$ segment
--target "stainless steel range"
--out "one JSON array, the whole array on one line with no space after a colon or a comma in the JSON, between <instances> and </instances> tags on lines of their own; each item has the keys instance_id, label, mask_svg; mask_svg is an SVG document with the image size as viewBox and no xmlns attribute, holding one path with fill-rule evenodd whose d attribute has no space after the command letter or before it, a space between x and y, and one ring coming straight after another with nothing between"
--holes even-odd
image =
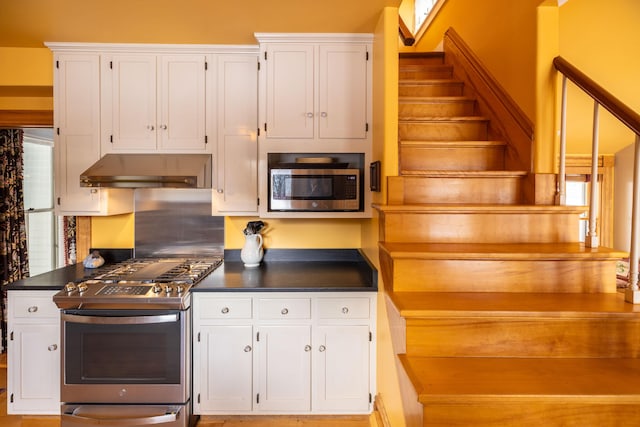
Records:
<instances>
[{"instance_id":1,"label":"stainless steel range","mask_svg":"<svg viewBox=\"0 0 640 427\"><path fill-rule=\"evenodd\" d=\"M154 424L165 427L187 427L194 424L190 402L191 376L191 346L190 289L221 264L222 258L149 258L130 260L97 270L89 277L77 283L69 283L52 298L61 310L62 351L61 412L61 427L80 427L104 424L127 426Z\"/></svg>"}]
</instances>

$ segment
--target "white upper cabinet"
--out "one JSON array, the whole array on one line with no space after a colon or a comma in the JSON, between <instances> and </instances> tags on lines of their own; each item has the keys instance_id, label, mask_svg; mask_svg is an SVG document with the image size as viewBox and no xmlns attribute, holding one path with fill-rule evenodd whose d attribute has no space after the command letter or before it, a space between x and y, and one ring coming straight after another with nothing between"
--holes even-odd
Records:
<instances>
[{"instance_id":1,"label":"white upper cabinet","mask_svg":"<svg viewBox=\"0 0 640 427\"><path fill-rule=\"evenodd\" d=\"M160 55L140 53L129 53L125 54L103 54L102 79L102 153L117 152L209 152L206 132L206 54L168 54Z\"/></svg>"},{"instance_id":2,"label":"white upper cabinet","mask_svg":"<svg viewBox=\"0 0 640 427\"><path fill-rule=\"evenodd\" d=\"M309 35L257 34L261 49L261 60L266 67L260 77L262 102L260 116L261 129L268 143L273 140L297 140L299 148L300 141L323 142L330 140L353 141L370 139L371 105L371 86L370 35Z\"/></svg>"},{"instance_id":3,"label":"white upper cabinet","mask_svg":"<svg viewBox=\"0 0 640 427\"><path fill-rule=\"evenodd\" d=\"M80 176L84 171L101 157L100 145L100 57L97 53L55 53L54 58L54 154L55 188L55 209L57 215L110 215L133 211L133 196L131 190L86 188L80 186Z\"/></svg>"}]
</instances>

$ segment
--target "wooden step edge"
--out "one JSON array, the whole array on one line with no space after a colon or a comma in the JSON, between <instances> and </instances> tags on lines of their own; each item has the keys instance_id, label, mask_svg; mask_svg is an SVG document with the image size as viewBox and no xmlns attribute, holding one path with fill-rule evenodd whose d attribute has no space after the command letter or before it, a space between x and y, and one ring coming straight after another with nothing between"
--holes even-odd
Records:
<instances>
[{"instance_id":1,"label":"wooden step edge","mask_svg":"<svg viewBox=\"0 0 640 427\"><path fill-rule=\"evenodd\" d=\"M399 79L398 84L400 86L460 86L464 84L462 81L448 78L436 79Z\"/></svg>"},{"instance_id":2,"label":"wooden step edge","mask_svg":"<svg viewBox=\"0 0 640 427\"><path fill-rule=\"evenodd\" d=\"M577 242L571 243L513 243L507 244L485 243L415 243L393 242L379 242L379 249L394 259L461 259L465 260L476 259L529 260L618 260L628 256L627 252L605 247L589 248L582 243Z\"/></svg>"},{"instance_id":3,"label":"wooden step edge","mask_svg":"<svg viewBox=\"0 0 640 427\"><path fill-rule=\"evenodd\" d=\"M497 179L512 178L519 178L526 177L529 173L522 171L486 171L482 170L478 171L473 170L469 171L430 170L426 171L412 170L401 170L400 175L405 176L431 178L493 178Z\"/></svg>"},{"instance_id":4,"label":"wooden step edge","mask_svg":"<svg viewBox=\"0 0 640 427\"><path fill-rule=\"evenodd\" d=\"M418 124L425 123L423 124L440 123L454 123L477 122L487 122L490 120L486 117L480 116L444 116L422 117L424 116L417 117L413 117L405 116L403 117L399 117L398 122L400 124Z\"/></svg>"},{"instance_id":5,"label":"wooden step edge","mask_svg":"<svg viewBox=\"0 0 640 427\"><path fill-rule=\"evenodd\" d=\"M504 147L508 145L505 141L499 140L475 140L453 141L437 141L415 140L400 140L399 144L401 148L407 147L410 148L476 148L499 147Z\"/></svg>"},{"instance_id":6,"label":"wooden step edge","mask_svg":"<svg viewBox=\"0 0 640 427\"><path fill-rule=\"evenodd\" d=\"M587 211L589 207L579 206L536 205L515 205L493 204L410 204L396 205L378 204L376 203L371 205L376 209L383 212L408 213L462 213L466 214L470 213L515 214L531 213L532 214L546 213L571 214L581 214Z\"/></svg>"},{"instance_id":7,"label":"wooden step edge","mask_svg":"<svg viewBox=\"0 0 640 427\"><path fill-rule=\"evenodd\" d=\"M405 63L399 62L399 71L429 71L433 70L440 71L448 71L453 70L454 66L450 64L440 63L427 62L421 63Z\"/></svg>"},{"instance_id":8,"label":"wooden step edge","mask_svg":"<svg viewBox=\"0 0 640 427\"><path fill-rule=\"evenodd\" d=\"M467 318L471 317L494 318L541 318L546 317L574 319L591 318L640 320L640 311L632 304L625 302L623 294L619 292L611 293L545 293L493 292L387 292L388 296L408 325L417 324L433 318Z\"/></svg>"},{"instance_id":9,"label":"wooden step edge","mask_svg":"<svg viewBox=\"0 0 640 427\"><path fill-rule=\"evenodd\" d=\"M400 104L418 104L431 104L454 103L475 103L476 99L472 97L460 96L399 96L398 100Z\"/></svg>"},{"instance_id":10,"label":"wooden step edge","mask_svg":"<svg viewBox=\"0 0 640 427\"><path fill-rule=\"evenodd\" d=\"M399 58L400 60L404 58L410 59L421 58L427 58L431 59L435 58L440 59L444 59L444 51L422 51L420 52L399 52Z\"/></svg>"},{"instance_id":11,"label":"wooden step edge","mask_svg":"<svg viewBox=\"0 0 640 427\"><path fill-rule=\"evenodd\" d=\"M446 403L510 403L517 402L603 404L640 404L640 359L592 358L473 358L434 358L403 355L398 356L418 395L418 400L423 404Z\"/></svg>"}]
</instances>

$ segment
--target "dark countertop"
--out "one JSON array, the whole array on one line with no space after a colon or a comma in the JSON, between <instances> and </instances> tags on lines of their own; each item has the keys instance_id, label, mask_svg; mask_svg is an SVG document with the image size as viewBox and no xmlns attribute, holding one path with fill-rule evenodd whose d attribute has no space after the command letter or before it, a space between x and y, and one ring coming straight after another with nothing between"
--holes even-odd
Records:
<instances>
[{"instance_id":1,"label":"dark countertop","mask_svg":"<svg viewBox=\"0 0 640 427\"><path fill-rule=\"evenodd\" d=\"M260 267L245 268L240 259L240 250L227 250L224 254L224 263L192 289L193 292L250 291L377 291L377 270L359 250L353 249L267 249ZM84 269L82 262L8 284L4 289L11 290L59 290L68 282L78 281L96 272L96 270Z\"/></svg>"}]
</instances>

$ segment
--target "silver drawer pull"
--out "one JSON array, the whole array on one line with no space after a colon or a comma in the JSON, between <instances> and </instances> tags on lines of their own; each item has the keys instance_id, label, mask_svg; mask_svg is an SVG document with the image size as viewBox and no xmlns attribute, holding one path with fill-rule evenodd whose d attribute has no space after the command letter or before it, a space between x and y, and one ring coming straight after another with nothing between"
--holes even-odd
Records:
<instances>
[{"instance_id":1,"label":"silver drawer pull","mask_svg":"<svg viewBox=\"0 0 640 427\"><path fill-rule=\"evenodd\" d=\"M319 352L324 352L326 349L327 348L323 345L322 344L319 348Z\"/></svg>"},{"instance_id":2,"label":"silver drawer pull","mask_svg":"<svg viewBox=\"0 0 640 427\"><path fill-rule=\"evenodd\" d=\"M349 310L349 308L347 307L342 307L341 311L342 311L343 314L348 314Z\"/></svg>"},{"instance_id":3,"label":"silver drawer pull","mask_svg":"<svg viewBox=\"0 0 640 427\"><path fill-rule=\"evenodd\" d=\"M27 311L30 313L34 313L38 311L38 307L36 306L32 306L27 309Z\"/></svg>"},{"instance_id":4,"label":"silver drawer pull","mask_svg":"<svg viewBox=\"0 0 640 427\"><path fill-rule=\"evenodd\" d=\"M283 315L287 315L289 311L288 310L287 308L283 308L281 311L282 316Z\"/></svg>"},{"instance_id":5,"label":"silver drawer pull","mask_svg":"<svg viewBox=\"0 0 640 427\"><path fill-rule=\"evenodd\" d=\"M221 313L224 314L228 314L230 310L228 307L225 307L221 309Z\"/></svg>"},{"instance_id":6,"label":"silver drawer pull","mask_svg":"<svg viewBox=\"0 0 640 427\"><path fill-rule=\"evenodd\" d=\"M250 352L252 349L253 348L249 345L248 345L244 347L244 352Z\"/></svg>"},{"instance_id":7,"label":"silver drawer pull","mask_svg":"<svg viewBox=\"0 0 640 427\"><path fill-rule=\"evenodd\" d=\"M53 344L49 346L48 347L48 351L56 351L57 349L57 344Z\"/></svg>"},{"instance_id":8,"label":"silver drawer pull","mask_svg":"<svg viewBox=\"0 0 640 427\"><path fill-rule=\"evenodd\" d=\"M305 351L306 352L312 351L311 350L312 347L309 345L305 345L304 349Z\"/></svg>"}]
</instances>

